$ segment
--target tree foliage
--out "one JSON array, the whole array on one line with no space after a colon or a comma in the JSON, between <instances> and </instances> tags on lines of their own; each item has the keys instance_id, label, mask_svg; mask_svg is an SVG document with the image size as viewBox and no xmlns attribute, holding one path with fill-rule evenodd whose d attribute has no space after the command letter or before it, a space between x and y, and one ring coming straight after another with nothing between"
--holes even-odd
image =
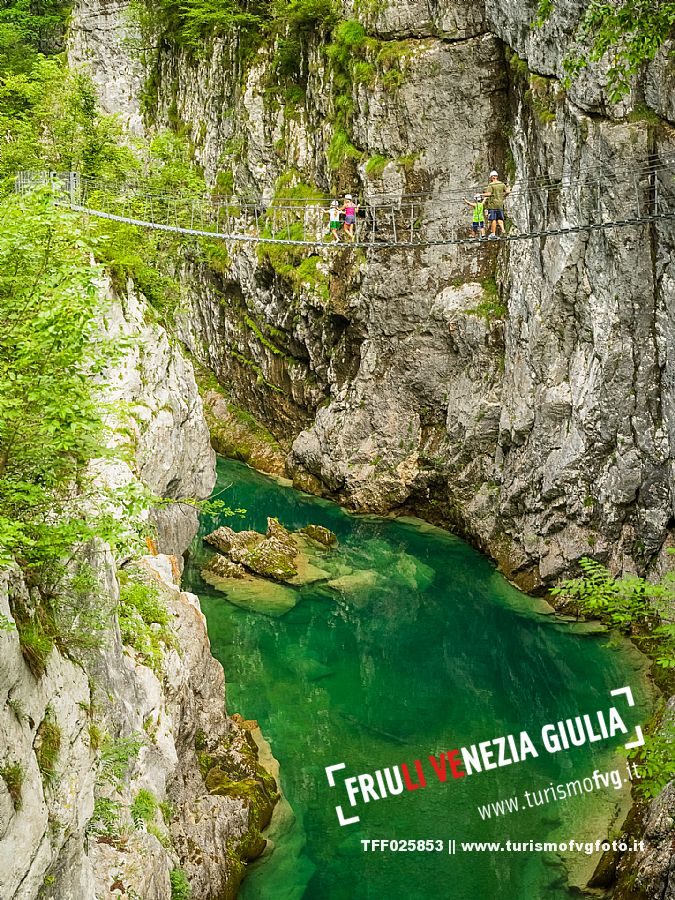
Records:
<instances>
[{"instance_id":1,"label":"tree foliage","mask_svg":"<svg viewBox=\"0 0 675 900\"><path fill-rule=\"evenodd\" d=\"M336 0L256 0L145 0L161 25L166 35L177 43L197 52L201 51L205 39L237 34L241 48L246 54L258 47L266 36L273 34L286 37L294 45L307 33L318 26L331 27L339 20Z\"/></svg>"},{"instance_id":2,"label":"tree foliage","mask_svg":"<svg viewBox=\"0 0 675 900\"><path fill-rule=\"evenodd\" d=\"M32 68L38 54L54 54L62 50L69 5L61 0L5 0L0 6L0 71L29 72Z\"/></svg>"},{"instance_id":3,"label":"tree foliage","mask_svg":"<svg viewBox=\"0 0 675 900\"><path fill-rule=\"evenodd\" d=\"M19 169L43 168L65 171L79 171L85 175L116 177L137 165L130 149L121 142L119 125L110 117L102 116L97 109L94 88L85 75L67 71L59 61L38 56L30 71L0 73L0 131L4 137L0 145L0 181L6 194L13 186L13 176Z\"/></svg>"},{"instance_id":4,"label":"tree foliage","mask_svg":"<svg viewBox=\"0 0 675 900\"><path fill-rule=\"evenodd\" d=\"M100 399L91 380L107 359L107 347L96 337L95 324L102 311L101 295L94 280L98 272L90 262L91 246L77 217L55 206L49 197L42 195L25 200L14 196L3 201L0 231L0 561L15 556L29 569L52 562L77 540L87 537L90 531L72 500L89 460L102 454L104 429Z\"/></svg>"},{"instance_id":5,"label":"tree foliage","mask_svg":"<svg viewBox=\"0 0 675 900\"><path fill-rule=\"evenodd\" d=\"M589 558L582 558L579 563L583 573L582 577L565 581L551 591L551 595L573 601L582 614L599 618L620 631L639 635L642 640L654 643L654 653L657 664L666 669L675 669L675 572L666 576L659 582L653 583L633 574L622 578L614 578L604 566Z\"/></svg>"},{"instance_id":6,"label":"tree foliage","mask_svg":"<svg viewBox=\"0 0 675 900\"><path fill-rule=\"evenodd\" d=\"M607 56L610 64L607 76L607 86L610 97L615 103L630 90L630 79L639 72L644 65L652 60L663 45L674 36L675 18L675 2L668 0L591 0L577 28L574 46L562 62L569 79L574 78L591 63L597 62ZM538 24L542 24L552 12L556 0L540 0L539 7Z\"/></svg>"},{"instance_id":7,"label":"tree foliage","mask_svg":"<svg viewBox=\"0 0 675 900\"><path fill-rule=\"evenodd\" d=\"M588 557L579 561L583 576L565 581L551 591L552 595L573 602L581 613L597 618L625 633L639 637L642 648L647 650L658 665L669 672L675 669L675 573L667 574L660 582L652 583L633 575L615 579L604 566ZM642 780L637 787L638 793L647 798L654 797L675 774L675 729L672 719L667 716L660 731L646 737L646 742L637 755Z\"/></svg>"}]
</instances>

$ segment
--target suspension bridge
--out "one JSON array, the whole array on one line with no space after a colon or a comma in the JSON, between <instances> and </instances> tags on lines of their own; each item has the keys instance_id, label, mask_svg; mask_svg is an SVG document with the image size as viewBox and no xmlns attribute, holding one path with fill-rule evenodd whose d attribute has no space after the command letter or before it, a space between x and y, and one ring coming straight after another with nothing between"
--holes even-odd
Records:
<instances>
[{"instance_id":1,"label":"suspension bridge","mask_svg":"<svg viewBox=\"0 0 675 900\"><path fill-rule=\"evenodd\" d=\"M19 172L15 187L21 194L46 186L53 191L56 201L84 215L138 227L189 236L215 239L236 244L275 244L335 251L349 247L371 250L452 246L482 247L489 238L480 239L469 235L471 212L463 203L463 195L471 197L486 187L404 195L367 192L360 204L353 241L334 241L328 234L329 198L263 198L245 199L213 195L193 196L155 192L140 183L94 180L73 172L33 172ZM573 175L548 176L516 182L507 198L508 232L498 239L503 242L525 241L560 235L620 228L631 228L675 218L675 158L632 162L621 169L586 169Z\"/></svg>"}]
</instances>

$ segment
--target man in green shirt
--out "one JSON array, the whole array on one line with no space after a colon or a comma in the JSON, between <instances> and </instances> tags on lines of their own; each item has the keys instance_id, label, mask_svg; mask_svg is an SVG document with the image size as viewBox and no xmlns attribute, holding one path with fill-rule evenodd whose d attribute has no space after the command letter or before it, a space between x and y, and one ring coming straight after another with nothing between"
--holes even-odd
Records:
<instances>
[{"instance_id":1,"label":"man in green shirt","mask_svg":"<svg viewBox=\"0 0 675 900\"><path fill-rule=\"evenodd\" d=\"M483 192L483 196L486 200L485 204L491 229L490 238L496 238L496 232L497 224L499 224L500 234L504 235L504 201L510 190L507 185L500 181L497 171L493 170L490 174L489 183L486 191Z\"/></svg>"}]
</instances>

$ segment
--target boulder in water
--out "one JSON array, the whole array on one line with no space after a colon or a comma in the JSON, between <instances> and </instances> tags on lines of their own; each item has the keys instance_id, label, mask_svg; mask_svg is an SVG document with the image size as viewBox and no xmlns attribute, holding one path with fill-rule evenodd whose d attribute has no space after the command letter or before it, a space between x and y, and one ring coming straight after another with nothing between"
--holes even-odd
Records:
<instances>
[{"instance_id":1,"label":"boulder in water","mask_svg":"<svg viewBox=\"0 0 675 900\"><path fill-rule=\"evenodd\" d=\"M285 582L297 575L297 568L295 564L295 557L297 550L290 550L287 544L280 541L275 538L266 538L253 549L230 554L232 558L256 574L278 581Z\"/></svg>"},{"instance_id":2,"label":"boulder in water","mask_svg":"<svg viewBox=\"0 0 675 900\"><path fill-rule=\"evenodd\" d=\"M227 556L231 555L232 551L241 551L251 549L264 540L264 536L254 531L235 532L227 526L223 526L204 537L204 541L215 547L221 553Z\"/></svg>"},{"instance_id":3,"label":"boulder in water","mask_svg":"<svg viewBox=\"0 0 675 900\"><path fill-rule=\"evenodd\" d=\"M221 578L243 578L247 575L244 567L219 553L210 559L201 576L204 577L204 572L212 573Z\"/></svg>"},{"instance_id":4,"label":"boulder in water","mask_svg":"<svg viewBox=\"0 0 675 900\"><path fill-rule=\"evenodd\" d=\"M319 525L313 524L309 524L298 530L303 534L320 544L326 547L333 547L337 546L338 540L336 535L329 529Z\"/></svg>"},{"instance_id":5,"label":"boulder in water","mask_svg":"<svg viewBox=\"0 0 675 900\"><path fill-rule=\"evenodd\" d=\"M335 545L338 539L328 529L313 524L292 535L275 517L267 518L267 531L265 535L253 531L235 532L225 525L203 538L222 553L224 561L210 562L205 571L222 578L241 577L244 569L257 575L281 582L296 581L300 583L307 583L328 577L328 573L311 565L306 553L301 552L300 542L305 541L307 547L312 540L326 547ZM228 559L234 568L230 571L227 565Z\"/></svg>"},{"instance_id":6,"label":"boulder in water","mask_svg":"<svg viewBox=\"0 0 675 900\"><path fill-rule=\"evenodd\" d=\"M265 537L269 540L274 540L285 547L289 554L297 554L298 549L297 544L287 529L279 523L278 518L268 517L267 522L267 531Z\"/></svg>"}]
</instances>

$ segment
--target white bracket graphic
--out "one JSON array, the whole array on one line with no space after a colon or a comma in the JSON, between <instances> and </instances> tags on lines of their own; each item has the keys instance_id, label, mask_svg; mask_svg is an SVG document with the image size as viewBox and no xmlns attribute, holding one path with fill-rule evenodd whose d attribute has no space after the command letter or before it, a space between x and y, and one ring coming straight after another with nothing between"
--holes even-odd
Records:
<instances>
[{"instance_id":1,"label":"white bracket graphic","mask_svg":"<svg viewBox=\"0 0 675 900\"><path fill-rule=\"evenodd\" d=\"M346 768L346 764L342 763L329 766L325 767L326 776L330 787L335 787L334 771L335 772Z\"/></svg>"},{"instance_id":2,"label":"white bracket graphic","mask_svg":"<svg viewBox=\"0 0 675 900\"><path fill-rule=\"evenodd\" d=\"M325 767L326 776L330 787L335 787L336 785L334 774L336 772L346 768L346 764L342 763ZM340 805L335 807L338 820L340 825L344 826L357 823L360 821L360 817L357 816L346 818Z\"/></svg>"},{"instance_id":3,"label":"white bracket graphic","mask_svg":"<svg viewBox=\"0 0 675 900\"><path fill-rule=\"evenodd\" d=\"M625 744L625 749L630 750L644 745L645 741L644 735L641 726L637 725L635 728L635 739ZM625 695L628 706L631 707L635 705L635 703L630 686L625 686L620 688L610 691L610 696L616 696Z\"/></svg>"},{"instance_id":4,"label":"white bracket graphic","mask_svg":"<svg viewBox=\"0 0 675 900\"><path fill-rule=\"evenodd\" d=\"M635 705L635 703L630 686L626 686L610 691L610 695L613 696L625 695L627 700L628 706L631 707Z\"/></svg>"},{"instance_id":5,"label":"white bracket graphic","mask_svg":"<svg viewBox=\"0 0 675 900\"><path fill-rule=\"evenodd\" d=\"M356 816L348 818L345 818L342 809L339 805L335 807L338 819L341 826L343 826L357 823L360 821L360 817Z\"/></svg>"}]
</instances>

